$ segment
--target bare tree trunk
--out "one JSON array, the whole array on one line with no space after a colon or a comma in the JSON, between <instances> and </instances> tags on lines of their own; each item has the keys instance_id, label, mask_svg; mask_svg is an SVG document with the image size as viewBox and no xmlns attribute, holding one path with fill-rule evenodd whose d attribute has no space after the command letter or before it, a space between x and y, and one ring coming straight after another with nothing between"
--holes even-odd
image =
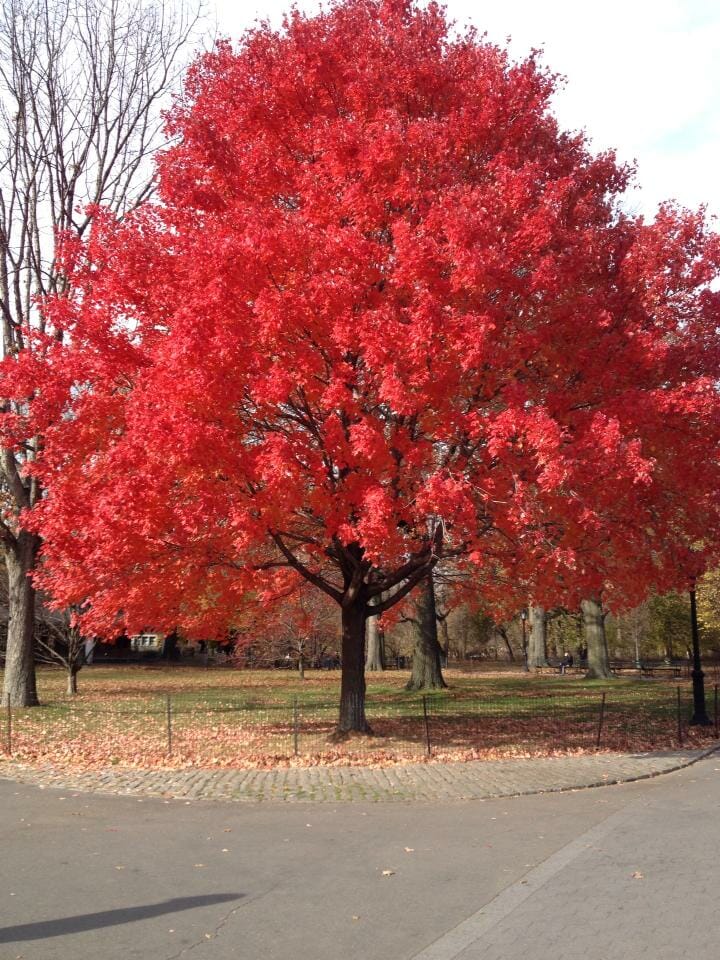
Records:
<instances>
[{"instance_id":1,"label":"bare tree trunk","mask_svg":"<svg viewBox=\"0 0 720 960\"><path fill-rule=\"evenodd\" d=\"M405 688L413 691L443 688L447 686L442 676L441 661L441 649L438 641L434 586L432 572L419 583L416 602L417 619L415 623L416 639L413 654L413 663L411 677Z\"/></svg>"},{"instance_id":2,"label":"bare tree trunk","mask_svg":"<svg viewBox=\"0 0 720 960\"><path fill-rule=\"evenodd\" d=\"M663 644L665 653L665 658L670 661L672 661L674 657L673 640L672 636L668 631L665 635Z\"/></svg>"},{"instance_id":3,"label":"bare tree trunk","mask_svg":"<svg viewBox=\"0 0 720 960\"><path fill-rule=\"evenodd\" d=\"M340 709L337 735L341 737L353 732L367 733L371 732L365 716L365 700L364 653L366 621L365 601L342 607L342 663Z\"/></svg>"},{"instance_id":4,"label":"bare tree trunk","mask_svg":"<svg viewBox=\"0 0 720 960\"><path fill-rule=\"evenodd\" d=\"M548 665L547 656L547 622L544 608L540 606L530 606L530 640L528 654L528 666L533 667L543 667Z\"/></svg>"},{"instance_id":5,"label":"bare tree trunk","mask_svg":"<svg viewBox=\"0 0 720 960\"><path fill-rule=\"evenodd\" d=\"M79 668L74 665L69 668L67 676L67 686L66 691L69 696L73 696L78 693L77 676Z\"/></svg>"},{"instance_id":6,"label":"bare tree trunk","mask_svg":"<svg viewBox=\"0 0 720 960\"><path fill-rule=\"evenodd\" d=\"M38 702L34 658L35 592L29 575L33 569L39 545L38 537L21 530L12 545L8 544L5 554L8 574L8 603L9 615L5 669L3 681L2 704L20 707L36 706Z\"/></svg>"},{"instance_id":7,"label":"bare tree trunk","mask_svg":"<svg viewBox=\"0 0 720 960\"><path fill-rule=\"evenodd\" d=\"M611 679L615 676L611 673L604 618L601 601L597 598L591 598L582 601L581 605L585 643L587 650L588 671L586 675L586 679Z\"/></svg>"},{"instance_id":8,"label":"bare tree trunk","mask_svg":"<svg viewBox=\"0 0 720 960\"><path fill-rule=\"evenodd\" d=\"M515 657L506 629L501 626L496 626L496 631L503 641L507 649L509 660L514 663Z\"/></svg>"},{"instance_id":9,"label":"bare tree trunk","mask_svg":"<svg viewBox=\"0 0 720 960\"><path fill-rule=\"evenodd\" d=\"M449 658L449 652L450 642L448 622L448 614L446 613L443 615L437 617L440 631L442 638L441 648L442 658L442 665L447 666Z\"/></svg>"},{"instance_id":10,"label":"bare tree trunk","mask_svg":"<svg viewBox=\"0 0 720 960\"><path fill-rule=\"evenodd\" d=\"M366 671L383 671L385 668L383 652L382 633L379 627L377 616L369 616L367 619L367 644L365 666Z\"/></svg>"}]
</instances>

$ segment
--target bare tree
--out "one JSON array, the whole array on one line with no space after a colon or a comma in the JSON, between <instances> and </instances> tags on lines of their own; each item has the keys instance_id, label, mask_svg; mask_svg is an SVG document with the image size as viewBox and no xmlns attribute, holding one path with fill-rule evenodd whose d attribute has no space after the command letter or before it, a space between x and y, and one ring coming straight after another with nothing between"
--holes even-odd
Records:
<instances>
[{"instance_id":1,"label":"bare tree","mask_svg":"<svg viewBox=\"0 0 720 960\"><path fill-rule=\"evenodd\" d=\"M67 694L74 695L77 691L77 675L84 665L92 661L92 652L95 646L95 641L84 638L73 625L72 610L52 610L43 601L48 599L41 594L36 594L35 599L34 621L35 625L35 661L63 667L67 673ZM0 655L4 655L8 629L8 582L7 571L0 568Z\"/></svg>"},{"instance_id":2,"label":"bare tree","mask_svg":"<svg viewBox=\"0 0 720 960\"><path fill-rule=\"evenodd\" d=\"M33 347L33 331L44 331L45 320L36 307L39 298L65 290L68 284L56 255L56 238L62 231L83 238L92 223L94 205L104 205L121 217L153 193L153 154L163 142L162 106L177 87L201 19L200 0L0 0L0 304L3 357L8 360ZM35 436L20 449L0 448L0 491L5 506L0 523L0 535L9 577L9 622L2 702L25 707L37 703L33 654L35 596L30 576L39 554L40 539L20 526L19 516L41 497L36 480L26 474L26 466L36 455L43 438ZM22 405L0 399L0 414L23 415Z\"/></svg>"},{"instance_id":3,"label":"bare tree","mask_svg":"<svg viewBox=\"0 0 720 960\"><path fill-rule=\"evenodd\" d=\"M252 606L245 610L234 631L237 643L238 660L245 663L296 665L300 675L304 680L306 666L319 665L329 652L336 654L339 640L336 612L329 600L320 592L309 589L304 581L296 585L292 592L285 596L277 598L270 609ZM252 647L252 661L245 651Z\"/></svg>"},{"instance_id":4,"label":"bare tree","mask_svg":"<svg viewBox=\"0 0 720 960\"><path fill-rule=\"evenodd\" d=\"M36 659L52 664L61 666L67 673L67 695L74 696L78 693L77 680L78 674L84 665L92 661L92 654L95 644L94 640L83 637L73 622L70 611L53 612L41 607L39 628L36 634Z\"/></svg>"}]
</instances>

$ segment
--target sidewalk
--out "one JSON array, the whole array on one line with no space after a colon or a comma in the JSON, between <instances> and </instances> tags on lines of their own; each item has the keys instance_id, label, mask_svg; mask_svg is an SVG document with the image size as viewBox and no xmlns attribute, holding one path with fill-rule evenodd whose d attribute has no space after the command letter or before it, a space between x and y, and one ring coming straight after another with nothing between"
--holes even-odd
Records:
<instances>
[{"instance_id":1,"label":"sidewalk","mask_svg":"<svg viewBox=\"0 0 720 960\"><path fill-rule=\"evenodd\" d=\"M114 768L101 771L79 772L27 766L10 762L0 763L0 777L40 786L108 794L193 800L319 802L370 801L439 801L496 798L585 788L632 781L660 775L689 765L717 748L717 744L709 749L636 754L607 753L546 758L397 765L382 768L340 767L279 768L272 770L125 770Z\"/></svg>"}]
</instances>

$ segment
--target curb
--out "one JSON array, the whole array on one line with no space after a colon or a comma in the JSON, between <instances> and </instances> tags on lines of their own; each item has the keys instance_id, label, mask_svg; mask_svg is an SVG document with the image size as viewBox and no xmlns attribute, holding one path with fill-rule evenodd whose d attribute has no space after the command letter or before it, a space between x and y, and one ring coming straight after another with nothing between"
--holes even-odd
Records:
<instances>
[{"instance_id":1,"label":"curb","mask_svg":"<svg viewBox=\"0 0 720 960\"><path fill-rule=\"evenodd\" d=\"M481 799L508 799L513 797L541 795L551 793L564 793L632 783L653 779L686 769L705 759L720 749L720 740L701 753L675 765L659 771L652 771L632 776L613 779L606 779L577 786L566 786L541 790L533 790L493 794Z\"/></svg>"},{"instance_id":2,"label":"curb","mask_svg":"<svg viewBox=\"0 0 720 960\"><path fill-rule=\"evenodd\" d=\"M46 770L48 781L42 782L43 770L36 780L37 767L10 767L0 764L0 779L44 789L56 789L103 796L120 796L190 803L194 802L275 804L298 803L355 803L359 802L380 803L396 802L415 803L447 803L529 796L551 793L563 793L652 779L687 768L720 750L720 741L716 741L709 747L692 756L678 757L678 762L659 770L645 770L635 774L614 776L610 773L600 779L571 784L524 789L511 787L498 790L489 789L452 796L442 795L428 796L422 784L393 784L380 795L364 796L362 780L339 785L330 780L317 786L327 788L327 795L309 796L306 787L286 787L282 795L262 796L250 783L250 789L243 795L241 781L237 794L224 796L183 793L179 787L173 794L172 784L166 791L151 787L145 790L140 782L129 788L122 784L79 782L71 774L64 779L61 771ZM468 761L469 765L481 764L490 766L501 761ZM97 772L98 780L112 771L103 770ZM137 779L141 781L144 771L127 771L138 775ZM541 759L527 761L528 765L542 763ZM374 786L370 781L365 785L371 794ZM642 755L650 760L654 755L650 753ZM412 765L424 770L426 765Z\"/></svg>"}]
</instances>

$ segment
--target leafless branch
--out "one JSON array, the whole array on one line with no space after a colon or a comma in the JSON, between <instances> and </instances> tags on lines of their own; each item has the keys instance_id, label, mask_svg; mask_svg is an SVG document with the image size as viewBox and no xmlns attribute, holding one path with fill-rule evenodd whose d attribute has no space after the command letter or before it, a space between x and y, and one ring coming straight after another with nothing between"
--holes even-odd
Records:
<instances>
[{"instance_id":1,"label":"leafless branch","mask_svg":"<svg viewBox=\"0 0 720 960\"><path fill-rule=\"evenodd\" d=\"M10 357L31 346L32 330L44 330L46 321L38 309L39 298L67 289L68 280L57 261L57 239L63 232L82 237L88 231L96 205L103 205L121 218L151 194L154 188L153 154L164 142L162 111L178 84L199 31L203 0L0 0L0 331L3 357ZM33 457L37 442L4 452L0 462L16 515L39 494L22 470ZM3 402L2 412L23 416L23 404Z\"/></svg>"}]
</instances>

